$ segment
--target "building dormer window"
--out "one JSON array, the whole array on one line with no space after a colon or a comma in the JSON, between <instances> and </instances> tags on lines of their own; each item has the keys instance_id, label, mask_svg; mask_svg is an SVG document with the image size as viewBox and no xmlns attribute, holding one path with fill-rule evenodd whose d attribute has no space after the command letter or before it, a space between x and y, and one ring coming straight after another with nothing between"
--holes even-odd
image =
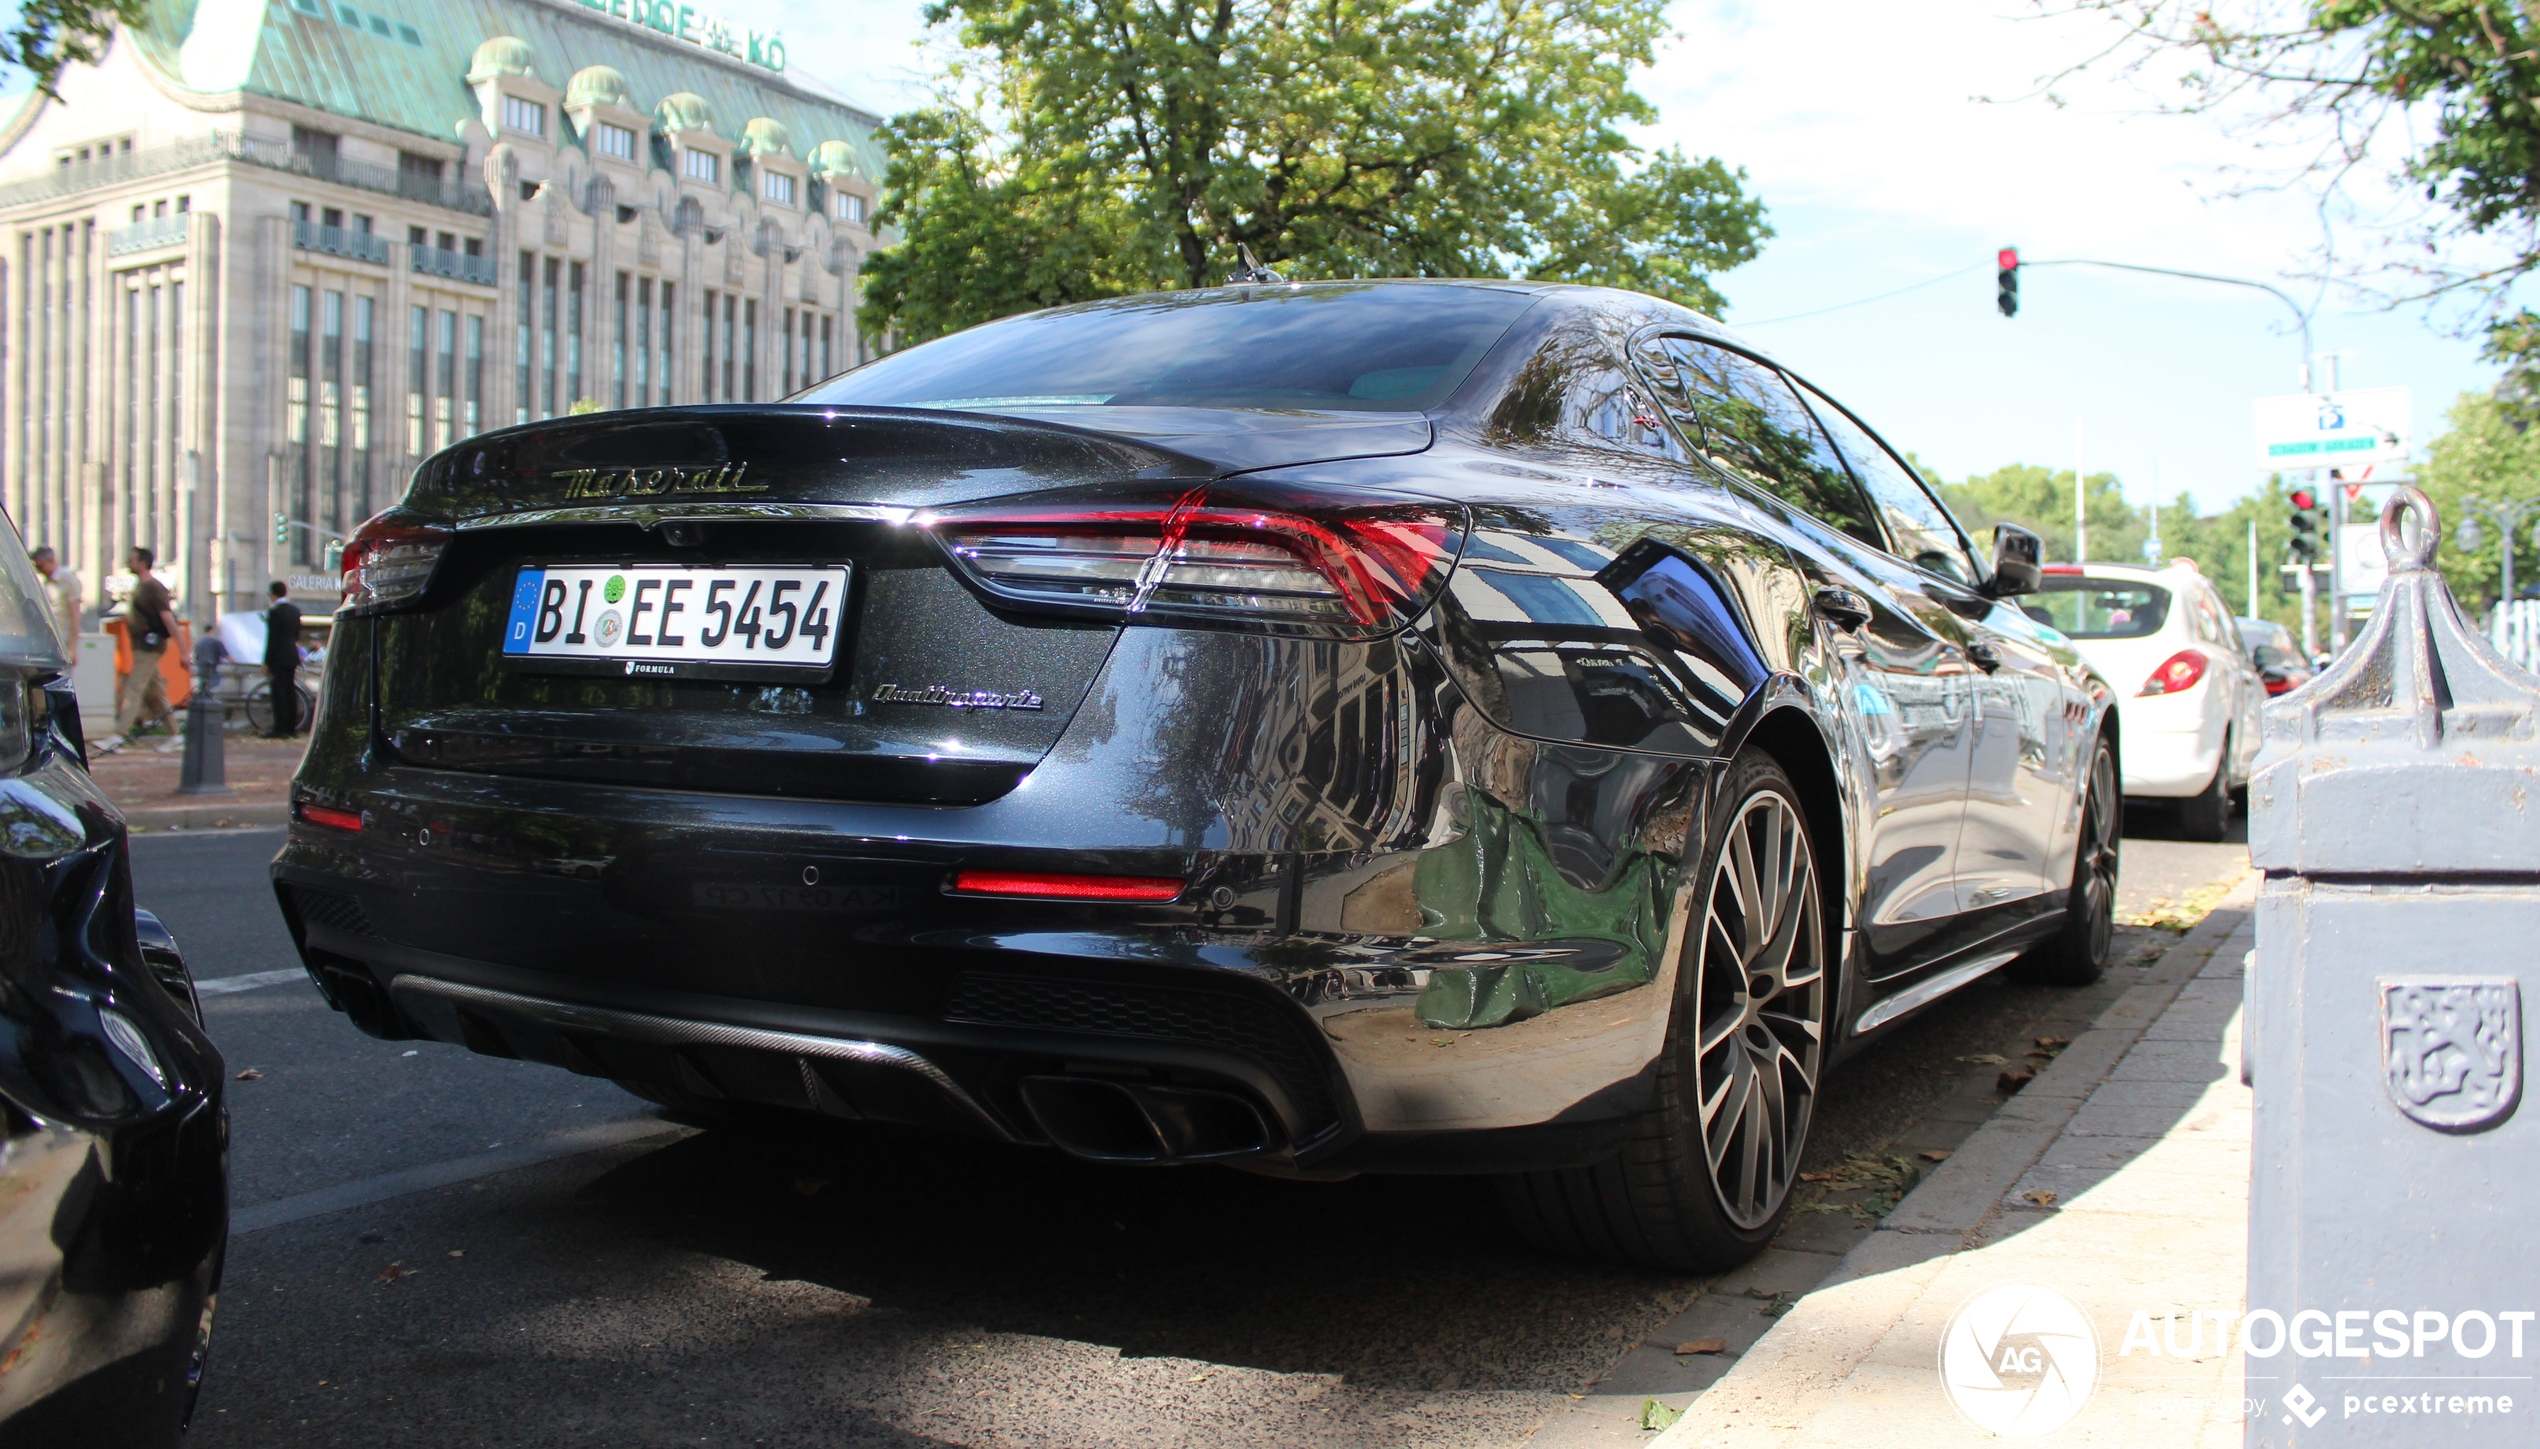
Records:
<instances>
[{"instance_id":1,"label":"building dormer window","mask_svg":"<svg viewBox=\"0 0 2540 1449\"><path fill-rule=\"evenodd\" d=\"M763 176L763 193L766 199L786 205L794 205L796 193L796 179L792 175L768 170Z\"/></svg>"},{"instance_id":2,"label":"building dormer window","mask_svg":"<svg viewBox=\"0 0 2540 1449\"><path fill-rule=\"evenodd\" d=\"M636 133L630 128L602 121L595 123L593 130L597 153L630 162L635 157Z\"/></svg>"},{"instance_id":3,"label":"building dormer window","mask_svg":"<svg viewBox=\"0 0 2540 1449\"><path fill-rule=\"evenodd\" d=\"M721 157L715 153L691 148L682 148L681 173L686 177L708 183L719 183L721 176Z\"/></svg>"},{"instance_id":4,"label":"building dormer window","mask_svg":"<svg viewBox=\"0 0 2540 1449\"><path fill-rule=\"evenodd\" d=\"M866 220L866 200L862 195L850 192L839 192L834 199L837 219L860 225Z\"/></svg>"},{"instance_id":5,"label":"building dormer window","mask_svg":"<svg viewBox=\"0 0 2540 1449\"><path fill-rule=\"evenodd\" d=\"M502 124L505 128L536 136L544 136L546 132L546 108L539 103L516 96L506 95L502 101Z\"/></svg>"}]
</instances>

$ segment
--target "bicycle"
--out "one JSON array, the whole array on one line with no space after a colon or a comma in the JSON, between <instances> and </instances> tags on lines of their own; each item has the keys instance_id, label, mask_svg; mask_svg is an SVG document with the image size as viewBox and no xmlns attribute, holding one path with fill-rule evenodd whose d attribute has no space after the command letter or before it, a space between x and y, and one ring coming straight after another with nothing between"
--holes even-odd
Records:
<instances>
[{"instance_id":1,"label":"bicycle","mask_svg":"<svg viewBox=\"0 0 2540 1449\"><path fill-rule=\"evenodd\" d=\"M271 679L259 679L244 695L243 704L247 720L252 730L259 735L272 735L275 721ZM309 727L315 708L315 697L312 691L294 679L293 686L299 698L298 725L304 730Z\"/></svg>"}]
</instances>

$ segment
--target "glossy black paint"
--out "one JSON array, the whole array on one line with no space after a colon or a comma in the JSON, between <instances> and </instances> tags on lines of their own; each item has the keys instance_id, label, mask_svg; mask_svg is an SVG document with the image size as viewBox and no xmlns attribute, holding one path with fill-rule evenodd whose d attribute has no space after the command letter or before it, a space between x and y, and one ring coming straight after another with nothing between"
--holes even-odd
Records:
<instances>
[{"instance_id":1,"label":"glossy black paint","mask_svg":"<svg viewBox=\"0 0 2540 1449\"><path fill-rule=\"evenodd\" d=\"M0 778L0 1115L0 1329L11 1349L0 1363L0 1445L174 1445L181 1438L204 1364L227 1227L227 1130L221 1057L202 1029L193 987L175 941L153 916L134 910L123 823L81 765L74 704L62 689L63 709L40 721L28 759ZM108 1030L115 1016L146 1044L146 1064ZM0 689L45 688L23 670L0 669Z\"/></svg>"},{"instance_id":2,"label":"glossy black paint","mask_svg":"<svg viewBox=\"0 0 2540 1449\"><path fill-rule=\"evenodd\" d=\"M1829 875L1838 1054L1882 1000L2040 940L2060 923L2088 745L2111 720L2105 686L1981 577L1947 577L1888 553L1875 519L1822 519L1851 464L1792 400L1735 448L1718 431L1753 421L1661 406L1668 337L1736 353L1774 387L1769 363L1702 317L1625 293L1499 284L1532 302L1444 405L1426 414L1014 406L1000 416L822 405L695 408L556 421L484 436L428 461L402 507L457 537L416 607L342 622L297 798L361 816L360 831L299 824L273 867L282 907L322 988L361 1025L634 1081L680 1102L751 1101L1045 1141L1032 1101L1112 1113L1118 1096L1049 1085L1069 1076L1240 1098L1271 1133L1252 1161L1281 1170L1499 1169L1593 1159L1645 1101L1670 1018L1710 788L1748 741L1772 749L1802 786ZM1015 608L968 585L922 527L928 510L1105 488L1142 495L1236 476L1289 498L1431 498L1465 520L1453 575L1411 627L1376 637L1062 617ZM856 571L845 655L831 678L802 686L544 676L495 664L509 569L524 561L843 559ZM959 869L1177 876L1187 884L1169 903L1075 905L948 895ZM1038 693L1043 711L995 718L874 701L879 682Z\"/></svg>"}]
</instances>

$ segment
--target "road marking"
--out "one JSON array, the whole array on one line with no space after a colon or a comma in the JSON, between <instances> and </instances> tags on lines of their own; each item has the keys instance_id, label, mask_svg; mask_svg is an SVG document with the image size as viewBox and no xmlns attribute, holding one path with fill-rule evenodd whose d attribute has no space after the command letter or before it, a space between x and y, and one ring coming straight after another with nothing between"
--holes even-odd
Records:
<instances>
[{"instance_id":1,"label":"road marking","mask_svg":"<svg viewBox=\"0 0 2540 1449\"><path fill-rule=\"evenodd\" d=\"M472 1156L414 1167L270 1201L232 1212L230 1232L232 1238L386 1200L662 1135L694 1131L655 1116L616 1119L571 1129Z\"/></svg>"},{"instance_id":2,"label":"road marking","mask_svg":"<svg viewBox=\"0 0 2540 1449\"><path fill-rule=\"evenodd\" d=\"M194 983L198 996L211 996L242 992L293 981L305 981L309 979L306 971L299 967L201 980Z\"/></svg>"}]
</instances>

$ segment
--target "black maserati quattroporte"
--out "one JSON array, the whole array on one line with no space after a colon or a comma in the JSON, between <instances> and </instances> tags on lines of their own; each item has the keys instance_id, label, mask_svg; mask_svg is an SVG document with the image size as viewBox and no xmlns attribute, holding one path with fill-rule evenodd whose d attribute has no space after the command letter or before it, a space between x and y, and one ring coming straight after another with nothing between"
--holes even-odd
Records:
<instances>
[{"instance_id":1,"label":"black maserati quattroporte","mask_svg":"<svg viewBox=\"0 0 2540 1449\"><path fill-rule=\"evenodd\" d=\"M1849 411L1698 314L1617 291L1495 282L1259 284L1110 301L1009 319L894 354L779 404L682 407L553 420L478 437L436 456L346 550L346 601L275 884L312 975L361 1030L561 1065L709 1117L778 1109L937 1127L1124 1163L1216 1161L1287 1173L1488 1172L1521 1228L1554 1247L1649 1263L1716 1268L1755 1252L1785 1214L1822 1074L1884 1026L2005 964L2042 981L2087 982L2107 955L2117 851L2116 718L2104 683L2011 597L2037 587L2037 539L2007 528L1983 557L1906 465Z\"/></svg>"}]
</instances>

